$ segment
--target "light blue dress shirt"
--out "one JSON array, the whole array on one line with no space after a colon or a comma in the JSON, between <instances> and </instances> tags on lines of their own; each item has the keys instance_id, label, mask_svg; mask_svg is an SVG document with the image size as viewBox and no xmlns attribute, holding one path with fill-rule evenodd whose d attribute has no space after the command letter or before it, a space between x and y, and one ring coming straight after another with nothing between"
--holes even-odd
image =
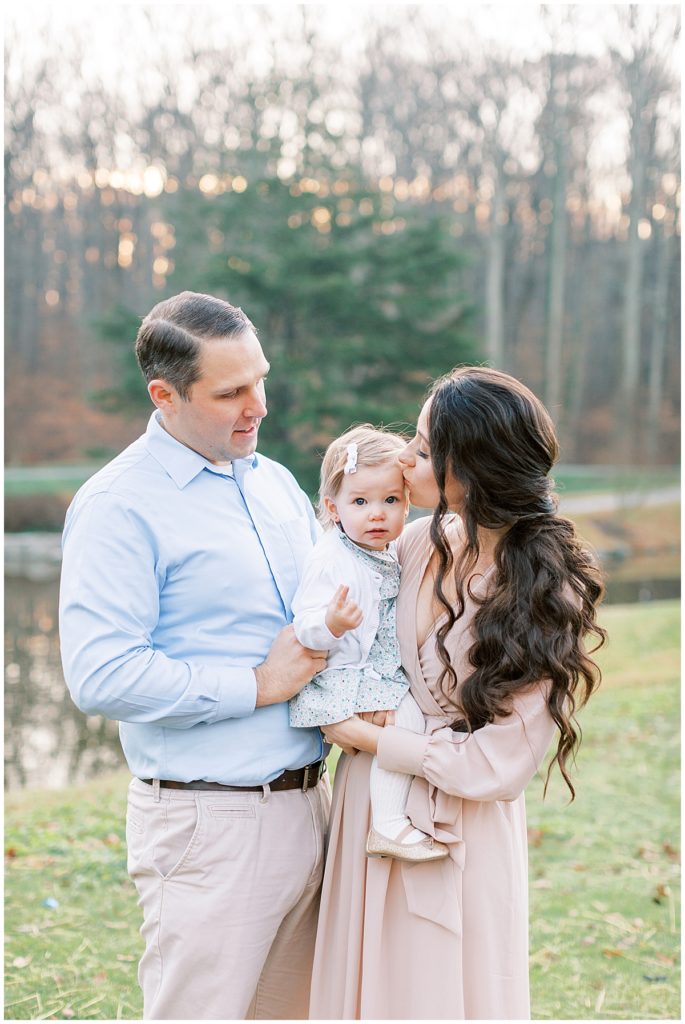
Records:
<instances>
[{"instance_id":1,"label":"light blue dress shirt","mask_svg":"<svg viewBox=\"0 0 685 1024\"><path fill-rule=\"evenodd\" d=\"M171 437L160 424L154 412L145 434L93 477L77 493L68 511L63 539L60 628L64 672L72 697L82 711L118 720L123 750L132 773L142 778L214 781L231 785L258 785L272 780L285 769L299 768L324 756L320 730L290 728L287 703L256 708L256 683L253 668L264 660L278 631L292 619L291 604L305 559L319 533L309 500L286 468L258 454L220 468Z\"/></svg>"}]
</instances>

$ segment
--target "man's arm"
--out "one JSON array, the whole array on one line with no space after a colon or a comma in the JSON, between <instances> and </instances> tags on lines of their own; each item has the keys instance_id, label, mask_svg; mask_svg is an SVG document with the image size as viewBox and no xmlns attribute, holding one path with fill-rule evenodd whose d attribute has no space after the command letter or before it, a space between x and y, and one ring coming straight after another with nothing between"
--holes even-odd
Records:
<instances>
[{"instance_id":1,"label":"man's arm","mask_svg":"<svg viewBox=\"0 0 685 1024\"><path fill-rule=\"evenodd\" d=\"M305 650L285 629L277 638L264 664L258 668L204 664L171 658L152 646L152 636L159 617L159 592L163 580L156 540L143 519L110 493L92 495L69 517L65 528L60 603L60 631L65 677L75 703L85 712L127 722L154 723L180 729L251 714L258 705L289 699L323 666L322 659Z\"/></svg>"}]
</instances>

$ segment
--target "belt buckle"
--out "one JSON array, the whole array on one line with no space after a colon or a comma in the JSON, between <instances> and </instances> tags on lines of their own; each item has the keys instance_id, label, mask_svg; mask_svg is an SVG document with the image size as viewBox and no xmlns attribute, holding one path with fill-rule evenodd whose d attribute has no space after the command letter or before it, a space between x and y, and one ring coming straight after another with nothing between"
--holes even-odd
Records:
<instances>
[{"instance_id":1,"label":"belt buckle","mask_svg":"<svg viewBox=\"0 0 685 1024\"><path fill-rule=\"evenodd\" d=\"M307 792L308 788L310 787L309 776L310 769L316 766L316 776L314 784L315 785L320 781L327 769L326 763L323 759L316 763L306 766L303 770L303 777L302 792Z\"/></svg>"}]
</instances>

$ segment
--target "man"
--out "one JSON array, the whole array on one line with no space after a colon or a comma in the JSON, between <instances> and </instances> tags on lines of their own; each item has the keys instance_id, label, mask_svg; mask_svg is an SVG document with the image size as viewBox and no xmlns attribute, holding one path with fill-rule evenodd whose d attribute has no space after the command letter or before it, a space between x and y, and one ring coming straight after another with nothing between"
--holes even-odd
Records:
<instances>
[{"instance_id":1,"label":"man","mask_svg":"<svg viewBox=\"0 0 685 1024\"><path fill-rule=\"evenodd\" d=\"M145 947L139 970L146 1019L306 1018L329 789L322 777L324 750L319 730L289 728L287 700L325 666L325 653L302 648L293 634L290 606L303 562L317 534L311 504L286 469L256 453L259 425L266 412L264 384L269 367L251 323L242 311L215 297L186 292L157 304L140 326L135 349L155 409L145 434L84 485L68 510L63 545L60 623L65 678L81 710L119 720L122 746L132 774L127 817L128 866L141 898Z\"/></svg>"}]
</instances>

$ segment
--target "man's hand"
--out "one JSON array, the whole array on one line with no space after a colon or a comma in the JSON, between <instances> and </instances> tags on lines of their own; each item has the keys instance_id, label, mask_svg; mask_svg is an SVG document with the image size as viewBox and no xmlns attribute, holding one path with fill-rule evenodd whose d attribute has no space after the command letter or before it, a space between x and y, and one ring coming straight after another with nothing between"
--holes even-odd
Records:
<instances>
[{"instance_id":1,"label":"man's hand","mask_svg":"<svg viewBox=\"0 0 685 1024\"><path fill-rule=\"evenodd\" d=\"M283 628L276 637L265 661L254 669L257 683L257 707L286 701L299 692L312 677L326 667L327 651L315 651L305 647L298 641L292 624Z\"/></svg>"},{"instance_id":2,"label":"man's hand","mask_svg":"<svg viewBox=\"0 0 685 1024\"><path fill-rule=\"evenodd\" d=\"M345 633L355 628L362 622L363 612L354 601L348 600L349 586L345 585L340 585L333 596L326 612L325 621L327 627L334 636L340 637Z\"/></svg>"}]
</instances>

